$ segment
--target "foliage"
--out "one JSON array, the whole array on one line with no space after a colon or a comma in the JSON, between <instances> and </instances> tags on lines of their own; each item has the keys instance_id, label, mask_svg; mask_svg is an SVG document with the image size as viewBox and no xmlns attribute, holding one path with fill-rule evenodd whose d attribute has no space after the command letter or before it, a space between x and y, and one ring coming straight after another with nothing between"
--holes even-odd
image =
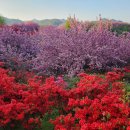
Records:
<instances>
[{"instance_id":1,"label":"foliage","mask_svg":"<svg viewBox=\"0 0 130 130\"><path fill-rule=\"evenodd\" d=\"M7 68L11 68L12 70L29 71L34 72L40 75L56 75L54 76L63 75L67 75L71 77L79 73L84 72L89 69L94 72L103 72L111 70L116 67L117 68L121 68L129 64L130 60L130 33L119 35L118 36L114 33L109 30L109 23L105 26L101 20L97 27L91 27L91 25L86 23L80 22L75 19L69 18L68 23L69 29L59 27L47 26L49 27L40 28L37 24L33 23L29 23L21 24L10 26L5 26L2 28L0 28L0 61L4 61Z\"/></svg>"},{"instance_id":2,"label":"foliage","mask_svg":"<svg viewBox=\"0 0 130 130\"><path fill-rule=\"evenodd\" d=\"M53 77L48 78L44 83L40 77L29 78L28 80L28 84L20 84L15 82L14 77L9 77L7 74L7 70L5 70L1 68L0 71L0 119L0 127L6 129L6 130L10 130L10 128L15 129L20 129L23 127L24 129L28 129L30 130L41 126L40 118L44 116L45 113L50 113L53 106L59 106L61 100L63 103L65 98L64 92L65 90L55 82ZM60 100L57 100L59 96ZM62 96L60 99L60 95Z\"/></svg>"},{"instance_id":3,"label":"foliage","mask_svg":"<svg viewBox=\"0 0 130 130\"><path fill-rule=\"evenodd\" d=\"M5 23L5 21L3 17L1 15L0 18L0 25L4 25Z\"/></svg>"},{"instance_id":4,"label":"foliage","mask_svg":"<svg viewBox=\"0 0 130 130\"><path fill-rule=\"evenodd\" d=\"M124 32L130 32L130 24L126 23L118 22L114 22L116 23L113 23L112 31L115 32L117 32L117 34L122 34Z\"/></svg>"},{"instance_id":5,"label":"foliage","mask_svg":"<svg viewBox=\"0 0 130 130\"><path fill-rule=\"evenodd\" d=\"M127 101L124 96L125 94L124 88L124 84L120 81L124 75L122 71L108 72L103 78L99 76L82 73L78 76L80 80L76 84L75 86L68 90L63 80L56 79L53 77L46 78L38 76L28 77L27 84L20 84L15 82L15 77L10 77L7 70L0 68L0 129L9 130L11 129L16 130L21 130L25 129L32 130L46 129L52 130L50 129L61 130L71 130L75 129L80 130L89 130L93 129L94 130L101 129L105 130L122 129L129 129L129 122L130 110ZM52 123L53 125L49 124Z\"/></svg>"},{"instance_id":6,"label":"foliage","mask_svg":"<svg viewBox=\"0 0 130 130\"><path fill-rule=\"evenodd\" d=\"M69 93L69 98L68 103L65 107L65 112L64 112L58 117L54 120L50 120L55 126L55 130L104 130L125 129L129 129L129 119L128 119L130 111L128 104L124 101L123 97L124 93L123 89L123 85L122 83L118 81L124 75L120 72L110 72L106 74L105 79L95 75L81 74L80 75L80 80L78 83L76 88L70 90Z\"/></svg>"},{"instance_id":7,"label":"foliage","mask_svg":"<svg viewBox=\"0 0 130 130\"><path fill-rule=\"evenodd\" d=\"M53 113L46 113L42 119L41 123L42 121L42 124L41 129L46 130L54 130L54 125L50 123L49 119L50 120L51 119L55 119L58 115L59 117L59 113L57 109L55 109L51 112Z\"/></svg>"},{"instance_id":8,"label":"foliage","mask_svg":"<svg viewBox=\"0 0 130 130\"><path fill-rule=\"evenodd\" d=\"M111 70L116 67L116 68L120 68L126 65L127 65L130 60L130 39L127 38L122 35L118 36L117 36L111 32L105 29L94 29L90 30L87 32L84 28L83 26L75 26L75 27L68 30L54 27L47 27L42 30L42 39L40 43L39 44L40 51L37 56L37 58L34 62L34 70L39 74L55 75L66 74L70 76L73 76L88 69L88 68L95 71L106 71Z\"/></svg>"},{"instance_id":9,"label":"foliage","mask_svg":"<svg viewBox=\"0 0 130 130\"><path fill-rule=\"evenodd\" d=\"M68 82L67 83L67 87L65 88L70 89L71 89L75 87L76 87L76 86L79 81L79 77L77 76L75 76L71 78L67 76L65 76L64 79L64 81Z\"/></svg>"},{"instance_id":10,"label":"foliage","mask_svg":"<svg viewBox=\"0 0 130 130\"><path fill-rule=\"evenodd\" d=\"M38 24L30 22L26 22L28 23L19 24L15 24L10 27L16 32L19 32L24 33L33 34L39 31L39 27L40 28Z\"/></svg>"},{"instance_id":11,"label":"foliage","mask_svg":"<svg viewBox=\"0 0 130 130\"><path fill-rule=\"evenodd\" d=\"M70 29L70 25L69 20L66 20L65 27L66 29Z\"/></svg>"},{"instance_id":12,"label":"foliage","mask_svg":"<svg viewBox=\"0 0 130 130\"><path fill-rule=\"evenodd\" d=\"M32 60L35 58L38 51L38 48L36 47L36 43L38 39L39 38L37 34L31 35L30 35L26 33L22 33L21 31L17 31L17 32L12 29L12 27L8 27L6 26L0 29L0 61L4 62L6 67L16 71L20 70L24 71L26 70L30 70L32 65Z\"/></svg>"}]
</instances>

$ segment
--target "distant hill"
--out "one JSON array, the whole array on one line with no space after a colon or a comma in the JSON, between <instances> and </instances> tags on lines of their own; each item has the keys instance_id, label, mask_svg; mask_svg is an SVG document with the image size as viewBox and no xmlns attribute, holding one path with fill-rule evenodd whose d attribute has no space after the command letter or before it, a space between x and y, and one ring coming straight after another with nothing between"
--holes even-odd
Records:
<instances>
[{"instance_id":1,"label":"distant hill","mask_svg":"<svg viewBox=\"0 0 130 130\"><path fill-rule=\"evenodd\" d=\"M58 26L65 23L66 20L64 19L46 19L42 20L32 19L34 20L29 20L36 23L42 26L52 25L57 26ZM25 22L29 22L28 21L24 21L17 19L13 19L5 17L3 17L5 21L5 22L7 25L18 24Z\"/></svg>"},{"instance_id":2,"label":"distant hill","mask_svg":"<svg viewBox=\"0 0 130 130\"><path fill-rule=\"evenodd\" d=\"M64 19L49 19L41 20L33 19L32 21L42 26L51 25L58 26L65 23L66 20Z\"/></svg>"},{"instance_id":3,"label":"distant hill","mask_svg":"<svg viewBox=\"0 0 130 130\"><path fill-rule=\"evenodd\" d=\"M110 19L111 20L109 21L116 22L124 22L120 20ZM108 21L109 19L106 18L102 18L103 21Z\"/></svg>"},{"instance_id":4,"label":"distant hill","mask_svg":"<svg viewBox=\"0 0 130 130\"><path fill-rule=\"evenodd\" d=\"M5 21L5 22L7 25L18 24L22 23L24 21L17 19L12 19L4 17L3 17Z\"/></svg>"}]
</instances>

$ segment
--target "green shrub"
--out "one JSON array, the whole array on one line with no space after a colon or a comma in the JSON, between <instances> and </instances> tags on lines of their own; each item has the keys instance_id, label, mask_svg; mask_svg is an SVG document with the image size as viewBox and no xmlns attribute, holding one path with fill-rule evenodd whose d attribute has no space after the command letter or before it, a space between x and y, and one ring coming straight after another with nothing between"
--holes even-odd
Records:
<instances>
[{"instance_id":1,"label":"green shrub","mask_svg":"<svg viewBox=\"0 0 130 130\"><path fill-rule=\"evenodd\" d=\"M3 17L1 15L0 18L0 25L6 24L5 23L5 21Z\"/></svg>"}]
</instances>

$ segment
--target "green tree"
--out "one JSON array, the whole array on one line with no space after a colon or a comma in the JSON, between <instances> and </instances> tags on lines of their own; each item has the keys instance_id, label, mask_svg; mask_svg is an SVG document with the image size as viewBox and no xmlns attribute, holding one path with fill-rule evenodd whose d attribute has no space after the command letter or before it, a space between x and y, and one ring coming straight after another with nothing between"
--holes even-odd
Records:
<instances>
[{"instance_id":1,"label":"green tree","mask_svg":"<svg viewBox=\"0 0 130 130\"><path fill-rule=\"evenodd\" d=\"M68 29L70 29L70 23L68 19L67 19L65 24L65 28Z\"/></svg>"},{"instance_id":2,"label":"green tree","mask_svg":"<svg viewBox=\"0 0 130 130\"><path fill-rule=\"evenodd\" d=\"M3 17L1 15L0 18L0 25L6 24L5 23L5 21Z\"/></svg>"}]
</instances>

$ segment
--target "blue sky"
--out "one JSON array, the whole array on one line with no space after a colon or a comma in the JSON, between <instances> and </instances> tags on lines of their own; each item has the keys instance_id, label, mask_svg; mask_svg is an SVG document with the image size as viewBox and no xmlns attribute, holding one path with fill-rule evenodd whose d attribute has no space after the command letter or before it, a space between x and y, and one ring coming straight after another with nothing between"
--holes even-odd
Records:
<instances>
[{"instance_id":1,"label":"blue sky","mask_svg":"<svg viewBox=\"0 0 130 130\"><path fill-rule=\"evenodd\" d=\"M100 13L101 14L103 18L107 18L112 19L122 20L130 23L130 0L0 0L0 14L7 17L12 18L18 18L24 20L28 20L36 18L37 19L42 19L61 18L66 18L71 15L72 17L75 13L75 15L79 20L96 20L96 17L98 17Z\"/></svg>"}]
</instances>

